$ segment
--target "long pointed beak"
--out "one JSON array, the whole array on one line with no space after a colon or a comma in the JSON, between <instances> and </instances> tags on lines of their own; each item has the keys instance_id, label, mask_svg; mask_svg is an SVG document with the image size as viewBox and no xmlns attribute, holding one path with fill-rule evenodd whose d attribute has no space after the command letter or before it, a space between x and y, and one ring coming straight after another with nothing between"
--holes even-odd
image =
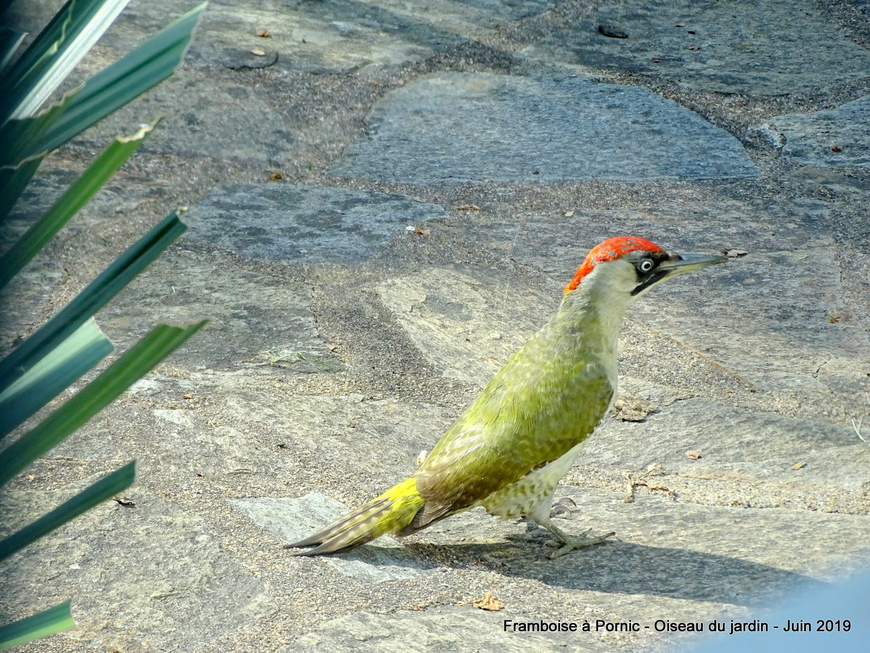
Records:
<instances>
[{"instance_id":1,"label":"long pointed beak","mask_svg":"<svg viewBox=\"0 0 870 653\"><path fill-rule=\"evenodd\" d=\"M660 264L659 271L666 272L668 277L680 275L703 267L726 262L728 258L722 255L699 253L684 253L682 254L670 253L670 258L666 261Z\"/></svg>"},{"instance_id":2,"label":"long pointed beak","mask_svg":"<svg viewBox=\"0 0 870 653\"><path fill-rule=\"evenodd\" d=\"M658 267L646 281L638 286L630 293L634 296L638 295L657 283L707 266L727 262L727 257L719 255L699 253L687 253L681 254L669 253L669 258L665 261L660 263Z\"/></svg>"}]
</instances>

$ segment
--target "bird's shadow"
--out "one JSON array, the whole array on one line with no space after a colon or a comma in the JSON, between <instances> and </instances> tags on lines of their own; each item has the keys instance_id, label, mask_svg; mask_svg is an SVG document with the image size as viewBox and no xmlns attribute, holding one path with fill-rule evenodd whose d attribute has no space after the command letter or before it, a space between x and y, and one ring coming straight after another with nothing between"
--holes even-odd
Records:
<instances>
[{"instance_id":1,"label":"bird's shadow","mask_svg":"<svg viewBox=\"0 0 870 653\"><path fill-rule=\"evenodd\" d=\"M802 574L739 558L676 548L656 547L614 540L579 550L555 559L548 557L556 549L547 545L548 534L531 532L520 535L509 535L504 543L434 544L419 542L406 542L403 548L386 548L370 545L336 556L348 560L356 560L379 567L400 567L418 570L445 566L460 569L489 570L503 575L535 580L555 587L609 593L644 595L757 607L768 604L776 597L800 590L825 587L829 585Z\"/></svg>"}]
</instances>

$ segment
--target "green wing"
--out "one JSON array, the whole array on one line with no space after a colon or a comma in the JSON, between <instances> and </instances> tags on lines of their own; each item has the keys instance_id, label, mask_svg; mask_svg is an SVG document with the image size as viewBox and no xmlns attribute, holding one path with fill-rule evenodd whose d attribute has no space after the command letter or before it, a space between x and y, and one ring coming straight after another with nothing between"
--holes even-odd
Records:
<instances>
[{"instance_id":1,"label":"green wing","mask_svg":"<svg viewBox=\"0 0 870 653\"><path fill-rule=\"evenodd\" d=\"M565 352L579 353L585 350L574 342L564 342L568 338L575 338L576 334L567 333L562 337L554 337L551 323L516 352L486 386L474 403L451 427L434 448L415 475L418 490L425 500L425 505L410 527L415 529L469 507L498 490L518 480L532 470L560 457L590 434L606 411L615 390L614 384L601 364L564 356Z\"/></svg>"}]
</instances>

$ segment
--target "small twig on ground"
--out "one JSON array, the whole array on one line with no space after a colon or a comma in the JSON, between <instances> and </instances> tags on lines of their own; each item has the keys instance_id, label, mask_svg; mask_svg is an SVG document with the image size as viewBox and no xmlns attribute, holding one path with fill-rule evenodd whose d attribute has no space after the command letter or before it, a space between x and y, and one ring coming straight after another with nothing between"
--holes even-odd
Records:
<instances>
[{"instance_id":1,"label":"small twig on ground","mask_svg":"<svg viewBox=\"0 0 870 653\"><path fill-rule=\"evenodd\" d=\"M863 416L857 423L855 419L851 419L852 426L857 435L862 441L866 443L868 441L861 435L861 428L863 421Z\"/></svg>"}]
</instances>

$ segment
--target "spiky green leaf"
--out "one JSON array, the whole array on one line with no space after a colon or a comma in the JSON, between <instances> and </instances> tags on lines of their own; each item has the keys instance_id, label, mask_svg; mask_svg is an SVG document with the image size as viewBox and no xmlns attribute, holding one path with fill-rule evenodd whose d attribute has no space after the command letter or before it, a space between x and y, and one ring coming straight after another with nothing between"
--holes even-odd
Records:
<instances>
[{"instance_id":1,"label":"spiky green leaf","mask_svg":"<svg viewBox=\"0 0 870 653\"><path fill-rule=\"evenodd\" d=\"M92 317L9 387L0 394L0 439L22 423L113 351L113 346L98 327Z\"/></svg>"},{"instance_id":2,"label":"spiky green leaf","mask_svg":"<svg viewBox=\"0 0 870 653\"><path fill-rule=\"evenodd\" d=\"M32 158L33 144L39 140L73 100L75 92L71 92L36 115L20 119L11 119L0 125L0 178L14 174L14 169ZM46 154L42 151L37 156Z\"/></svg>"},{"instance_id":3,"label":"spiky green leaf","mask_svg":"<svg viewBox=\"0 0 870 653\"><path fill-rule=\"evenodd\" d=\"M0 259L0 290L4 287L56 234L91 198L142 143L159 121L159 119L150 125L141 129L135 135L125 138L116 138L54 204Z\"/></svg>"},{"instance_id":4,"label":"spiky green leaf","mask_svg":"<svg viewBox=\"0 0 870 653\"><path fill-rule=\"evenodd\" d=\"M0 541L0 560L4 559L95 506L129 487L135 479L135 461L132 461L123 467L107 475L53 510L16 532Z\"/></svg>"},{"instance_id":5,"label":"spiky green leaf","mask_svg":"<svg viewBox=\"0 0 870 653\"><path fill-rule=\"evenodd\" d=\"M0 482L1 486L84 424L136 381L148 372L204 325L206 320L184 328L161 325L154 329L95 379L39 424L0 453Z\"/></svg>"},{"instance_id":6,"label":"spiky green leaf","mask_svg":"<svg viewBox=\"0 0 870 653\"><path fill-rule=\"evenodd\" d=\"M6 217L34 175L42 160L42 155L27 160L12 168L0 168L0 223Z\"/></svg>"},{"instance_id":7,"label":"spiky green leaf","mask_svg":"<svg viewBox=\"0 0 870 653\"><path fill-rule=\"evenodd\" d=\"M13 59L14 55L23 41L25 34L18 33L4 26L0 28L0 76L4 76L7 68Z\"/></svg>"},{"instance_id":8,"label":"spiky green leaf","mask_svg":"<svg viewBox=\"0 0 870 653\"><path fill-rule=\"evenodd\" d=\"M51 94L63 81L110 25L130 0L69 0L5 74L3 80L6 91L0 105L0 122L5 122L9 118L23 118L33 115Z\"/></svg>"},{"instance_id":9,"label":"spiky green leaf","mask_svg":"<svg viewBox=\"0 0 870 653\"><path fill-rule=\"evenodd\" d=\"M8 387L91 317L182 234L187 227L179 220L177 213L173 212L121 255L87 287L63 309L0 362L0 392Z\"/></svg>"},{"instance_id":10,"label":"spiky green leaf","mask_svg":"<svg viewBox=\"0 0 870 653\"><path fill-rule=\"evenodd\" d=\"M70 610L70 600L54 607L21 620L0 627L0 650L4 650L39 638L48 636L66 630L75 626Z\"/></svg>"},{"instance_id":11,"label":"spiky green leaf","mask_svg":"<svg viewBox=\"0 0 870 653\"><path fill-rule=\"evenodd\" d=\"M192 38L192 34L206 5L202 4L179 18L121 59L87 81L58 118L31 149L28 156L55 149L100 120L167 78L181 62Z\"/></svg>"}]
</instances>

